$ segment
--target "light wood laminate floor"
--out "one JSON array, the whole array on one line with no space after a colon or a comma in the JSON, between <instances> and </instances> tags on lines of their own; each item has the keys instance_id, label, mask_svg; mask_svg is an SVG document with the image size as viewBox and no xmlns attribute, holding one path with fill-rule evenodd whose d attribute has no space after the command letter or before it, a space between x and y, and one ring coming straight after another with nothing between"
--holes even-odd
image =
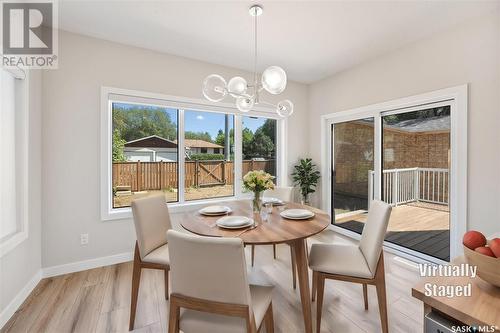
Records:
<instances>
[{"instance_id":1,"label":"light wood laminate floor","mask_svg":"<svg viewBox=\"0 0 500 333\"><path fill-rule=\"evenodd\" d=\"M128 332L132 262L120 264L55 277L42 280L30 296L0 332L7 332ZM252 283L272 284L276 287L273 296L273 307L276 332L303 332L303 319L299 294L298 290L293 290L290 268L290 251L287 245L278 245L278 260L273 260L272 246L257 246L255 267L249 267L249 276ZM369 311L364 310L361 285L335 281L326 281L323 311L322 332L363 332L374 333L381 332L375 287L369 286ZM411 297L411 288L418 279L418 271L395 259L394 255L386 253L386 274L390 333L422 333L423 304ZM153 270L143 270L134 332L166 332L168 323L168 303L164 298L163 272ZM316 242L349 242L344 238L328 230L309 240L309 244ZM313 302L313 316L315 319L315 303ZM247 252L247 263L249 260L249 246Z\"/></svg>"}]
</instances>

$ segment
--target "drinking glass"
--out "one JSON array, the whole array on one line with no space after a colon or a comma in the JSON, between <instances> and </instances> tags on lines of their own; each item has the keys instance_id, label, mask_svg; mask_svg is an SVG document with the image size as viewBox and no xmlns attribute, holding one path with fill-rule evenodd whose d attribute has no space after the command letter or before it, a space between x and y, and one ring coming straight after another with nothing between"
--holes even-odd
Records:
<instances>
[{"instance_id":1,"label":"drinking glass","mask_svg":"<svg viewBox=\"0 0 500 333\"><path fill-rule=\"evenodd\" d=\"M262 221L267 221L268 219L268 213L269 215L267 208L265 208L261 210L260 215Z\"/></svg>"},{"instance_id":2,"label":"drinking glass","mask_svg":"<svg viewBox=\"0 0 500 333\"><path fill-rule=\"evenodd\" d=\"M266 203L265 206L265 210L266 210L268 214L272 214L273 210L273 204L271 203Z\"/></svg>"}]
</instances>

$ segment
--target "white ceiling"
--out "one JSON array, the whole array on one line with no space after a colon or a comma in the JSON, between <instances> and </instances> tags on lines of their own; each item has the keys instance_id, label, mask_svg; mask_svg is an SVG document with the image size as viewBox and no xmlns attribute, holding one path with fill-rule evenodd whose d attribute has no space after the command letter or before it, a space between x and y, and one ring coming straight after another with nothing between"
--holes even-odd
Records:
<instances>
[{"instance_id":1,"label":"white ceiling","mask_svg":"<svg viewBox=\"0 0 500 333\"><path fill-rule=\"evenodd\" d=\"M271 65L279 65L285 69L290 79L301 82L310 83L437 32L497 9L500 1L435 1L304 1L261 1L265 11L259 18L259 70ZM197 1L77 1L61 0L59 4L60 27L64 30L172 54L252 71L253 65L253 20L248 14L248 8L254 1Z\"/></svg>"}]
</instances>

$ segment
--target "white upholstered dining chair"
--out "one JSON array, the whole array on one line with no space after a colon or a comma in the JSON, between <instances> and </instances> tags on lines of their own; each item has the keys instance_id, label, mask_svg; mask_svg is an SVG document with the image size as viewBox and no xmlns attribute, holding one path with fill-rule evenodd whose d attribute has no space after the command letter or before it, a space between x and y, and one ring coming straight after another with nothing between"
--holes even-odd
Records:
<instances>
[{"instance_id":1,"label":"white upholstered dining chair","mask_svg":"<svg viewBox=\"0 0 500 333\"><path fill-rule=\"evenodd\" d=\"M322 308L325 279L331 279L363 284L364 309L368 310L367 285L375 285L377 293L380 316L381 320L382 332L387 333L388 327L385 279L383 253L383 242L386 233L391 212L391 206L383 202L375 200L371 202L366 223L365 223L361 239L358 245L324 244L313 244L309 257L309 265L313 272L313 282L312 293L313 301L317 295L317 332L320 332Z\"/></svg>"},{"instance_id":2,"label":"white upholstered dining chair","mask_svg":"<svg viewBox=\"0 0 500 333\"><path fill-rule=\"evenodd\" d=\"M169 230L167 236L170 249L171 278L172 282L170 300L169 333L179 332L190 333L204 332L209 333L255 333L260 331L263 322L267 333L272 333L274 329L272 309L272 287L266 286L248 285L246 264L242 239L235 238L202 237Z\"/></svg>"},{"instance_id":3,"label":"white upholstered dining chair","mask_svg":"<svg viewBox=\"0 0 500 333\"><path fill-rule=\"evenodd\" d=\"M132 280L131 306L129 326L129 330L133 330L134 326L137 303L142 268L164 270L165 288L165 298L169 299L168 276L170 267L169 262L169 254L166 235L167 230L171 229L171 222L168 209L164 195L156 195L134 200L131 205L132 209L137 240L135 247Z\"/></svg>"}]
</instances>

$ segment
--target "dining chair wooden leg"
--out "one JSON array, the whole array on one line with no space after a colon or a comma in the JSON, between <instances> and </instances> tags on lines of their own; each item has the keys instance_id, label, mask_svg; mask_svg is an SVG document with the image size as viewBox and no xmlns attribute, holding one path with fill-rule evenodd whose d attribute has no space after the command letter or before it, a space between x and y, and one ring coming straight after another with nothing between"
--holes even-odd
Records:
<instances>
[{"instance_id":1,"label":"dining chair wooden leg","mask_svg":"<svg viewBox=\"0 0 500 333\"><path fill-rule=\"evenodd\" d=\"M364 302L364 306L365 310L368 310L368 301L367 288L367 284L363 284L363 292Z\"/></svg>"},{"instance_id":2,"label":"dining chair wooden leg","mask_svg":"<svg viewBox=\"0 0 500 333\"><path fill-rule=\"evenodd\" d=\"M296 279L297 279L296 275L297 273L295 257L294 252L294 247L292 246L290 246L291 254L291 266L292 276L293 288L295 291L296 287Z\"/></svg>"},{"instance_id":3,"label":"dining chair wooden leg","mask_svg":"<svg viewBox=\"0 0 500 333\"><path fill-rule=\"evenodd\" d=\"M293 242L295 259L296 261L298 283L299 285L300 295L302 307L302 311L304 319L305 333L312 333L313 320L311 310L311 298L309 282L308 266L307 257L304 238Z\"/></svg>"},{"instance_id":4,"label":"dining chair wooden leg","mask_svg":"<svg viewBox=\"0 0 500 333\"><path fill-rule=\"evenodd\" d=\"M273 256L275 260L277 258L276 251L276 244L273 244Z\"/></svg>"},{"instance_id":5,"label":"dining chair wooden leg","mask_svg":"<svg viewBox=\"0 0 500 333\"><path fill-rule=\"evenodd\" d=\"M253 268L254 264L255 250L255 245L252 245L251 248L251 265Z\"/></svg>"},{"instance_id":6,"label":"dining chair wooden leg","mask_svg":"<svg viewBox=\"0 0 500 333\"><path fill-rule=\"evenodd\" d=\"M317 313L316 312L317 318L317 327L316 332L320 332L322 314L322 310L324 291L325 279L324 275L318 272L317 275L317 297L316 301Z\"/></svg>"},{"instance_id":7,"label":"dining chair wooden leg","mask_svg":"<svg viewBox=\"0 0 500 333\"><path fill-rule=\"evenodd\" d=\"M383 257L383 253L382 253L379 260L375 276L375 283L377 292L377 296L379 305L379 309L381 321L382 331L384 333L388 333L388 325L387 302L386 293L385 276L384 261Z\"/></svg>"},{"instance_id":8,"label":"dining chair wooden leg","mask_svg":"<svg viewBox=\"0 0 500 333\"><path fill-rule=\"evenodd\" d=\"M313 271L312 282L312 299L313 303L315 301L315 297L317 292L317 287L318 273L317 271Z\"/></svg>"},{"instance_id":9,"label":"dining chair wooden leg","mask_svg":"<svg viewBox=\"0 0 500 333\"><path fill-rule=\"evenodd\" d=\"M380 282L382 283L377 283L376 287L377 291L377 296L379 305L380 319L381 317L382 332L384 333L388 333L388 323L387 310L386 297L386 293L385 282Z\"/></svg>"},{"instance_id":10,"label":"dining chair wooden leg","mask_svg":"<svg viewBox=\"0 0 500 333\"><path fill-rule=\"evenodd\" d=\"M172 298L169 305L170 309L169 312L169 316L168 333L179 333L179 324L180 308L177 303L175 298Z\"/></svg>"},{"instance_id":11,"label":"dining chair wooden leg","mask_svg":"<svg viewBox=\"0 0 500 333\"><path fill-rule=\"evenodd\" d=\"M273 316L272 303L270 303L270 304L264 318L265 324L266 333L274 333L274 321Z\"/></svg>"},{"instance_id":12,"label":"dining chair wooden leg","mask_svg":"<svg viewBox=\"0 0 500 333\"><path fill-rule=\"evenodd\" d=\"M164 274L165 290L165 299L168 300L169 300L169 268L167 268L164 270Z\"/></svg>"},{"instance_id":13,"label":"dining chair wooden leg","mask_svg":"<svg viewBox=\"0 0 500 333\"><path fill-rule=\"evenodd\" d=\"M129 324L129 329L130 331L134 329L135 318L137 305L138 295L140 283L141 273L140 257L138 247L136 243L134 255L133 270L132 277L131 300L131 306Z\"/></svg>"}]
</instances>

